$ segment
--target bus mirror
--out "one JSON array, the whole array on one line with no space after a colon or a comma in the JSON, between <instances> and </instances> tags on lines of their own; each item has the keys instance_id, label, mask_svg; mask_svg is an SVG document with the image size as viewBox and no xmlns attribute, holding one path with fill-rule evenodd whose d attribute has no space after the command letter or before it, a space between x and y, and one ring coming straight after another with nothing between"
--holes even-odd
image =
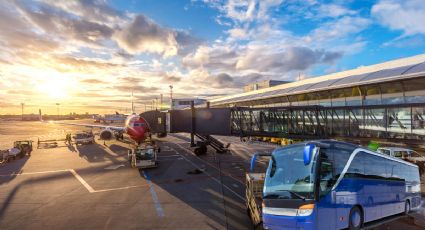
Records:
<instances>
[{"instance_id":1,"label":"bus mirror","mask_svg":"<svg viewBox=\"0 0 425 230\"><path fill-rule=\"evenodd\" d=\"M256 159L259 154L257 153L256 153L252 156L250 164L250 171L252 172L254 170L255 164Z\"/></svg>"},{"instance_id":2,"label":"bus mirror","mask_svg":"<svg viewBox=\"0 0 425 230\"><path fill-rule=\"evenodd\" d=\"M250 169L251 173L254 169L256 160L258 156L263 157L271 157L272 154L270 153L264 153L256 152L256 154L255 152L251 158L250 167Z\"/></svg>"},{"instance_id":3,"label":"bus mirror","mask_svg":"<svg viewBox=\"0 0 425 230\"><path fill-rule=\"evenodd\" d=\"M309 165L311 161L311 159L313 155L313 153L315 146L314 144L306 144L304 147L304 151L303 155L304 165Z\"/></svg>"}]
</instances>

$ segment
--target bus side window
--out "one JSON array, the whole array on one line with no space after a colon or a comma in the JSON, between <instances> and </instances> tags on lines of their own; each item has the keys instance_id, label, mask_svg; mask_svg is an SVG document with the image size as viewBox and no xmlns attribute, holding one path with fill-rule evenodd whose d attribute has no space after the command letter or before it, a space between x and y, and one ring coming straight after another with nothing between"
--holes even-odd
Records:
<instances>
[{"instance_id":1,"label":"bus side window","mask_svg":"<svg viewBox=\"0 0 425 230\"><path fill-rule=\"evenodd\" d=\"M344 149L340 148L330 148L321 150L321 156L320 179L320 195L321 197L325 195L329 192L336 182L343 170L343 169L347 162L351 154L351 150Z\"/></svg>"},{"instance_id":2,"label":"bus side window","mask_svg":"<svg viewBox=\"0 0 425 230\"><path fill-rule=\"evenodd\" d=\"M354 158L351 163L346 173L345 174L344 178L360 178L364 177L364 169L362 152L359 152Z\"/></svg>"},{"instance_id":3,"label":"bus side window","mask_svg":"<svg viewBox=\"0 0 425 230\"><path fill-rule=\"evenodd\" d=\"M386 168L387 173L387 177L394 180L400 180L402 178L399 172L401 171L400 167L400 163L394 161L390 161L392 162L387 163Z\"/></svg>"},{"instance_id":4,"label":"bus side window","mask_svg":"<svg viewBox=\"0 0 425 230\"><path fill-rule=\"evenodd\" d=\"M386 171L386 164L381 157L375 156L370 154L366 154L364 157L365 178L366 177L370 179L386 179L387 176Z\"/></svg>"},{"instance_id":5,"label":"bus side window","mask_svg":"<svg viewBox=\"0 0 425 230\"><path fill-rule=\"evenodd\" d=\"M332 161L326 153L321 154L320 176L320 197L321 197L327 194L335 183L335 181L333 169L333 163Z\"/></svg>"}]
</instances>

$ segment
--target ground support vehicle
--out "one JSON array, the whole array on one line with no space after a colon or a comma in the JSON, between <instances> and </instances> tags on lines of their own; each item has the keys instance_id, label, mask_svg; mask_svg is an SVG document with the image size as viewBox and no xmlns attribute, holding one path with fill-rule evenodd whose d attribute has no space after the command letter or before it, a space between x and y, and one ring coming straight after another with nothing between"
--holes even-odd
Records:
<instances>
[{"instance_id":1,"label":"ground support vehicle","mask_svg":"<svg viewBox=\"0 0 425 230\"><path fill-rule=\"evenodd\" d=\"M265 157L269 157L272 155L269 153L255 153L251 159L251 163L250 172L246 172L246 204L247 212L253 224L255 229L262 229L262 209L263 193L265 174L264 172L254 172L255 162L258 156Z\"/></svg>"},{"instance_id":2,"label":"ground support vehicle","mask_svg":"<svg viewBox=\"0 0 425 230\"><path fill-rule=\"evenodd\" d=\"M15 141L14 144L14 148L16 148L20 150L20 154L19 152L20 157L22 157L26 155L30 156L33 149L32 142L34 141L28 140L24 140L20 141Z\"/></svg>"},{"instance_id":3,"label":"ground support vehicle","mask_svg":"<svg viewBox=\"0 0 425 230\"><path fill-rule=\"evenodd\" d=\"M22 141L15 141L14 143L14 147L7 150L0 150L0 163L3 163L8 162L17 158L21 158L27 155L30 156L33 149L31 140L24 140Z\"/></svg>"},{"instance_id":4,"label":"ground support vehicle","mask_svg":"<svg viewBox=\"0 0 425 230\"><path fill-rule=\"evenodd\" d=\"M246 173L246 200L247 212L253 224L256 229L260 228L262 224L262 216L261 212L262 196L262 191L264 184L264 179L265 173Z\"/></svg>"},{"instance_id":5,"label":"ground support vehicle","mask_svg":"<svg viewBox=\"0 0 425 230\"><path fill-rule=\"evenodd\" d=\"M159 147L154 144L150 143L143 143L130 150L128 150L128 159L130 163L133 168L151 168L156 167L158 166L157 155L160 151Z\"/></svg>"},{"instance_id":6,"label":"ground support vehicle","mask_svg":"<svg viewBox=\"0 0 425 230\"><path fill-rule=\"evenodd\" d=\"M5 150L1 150L0 153L0 163L5 163L15 159L17 158L20 152L20 150L16 148L10 148L12 149Z\"/></svg>"},{"instance_id":7,"label":"ground support vehicle","mask_svg":"<svg viewBox=\"0 0 425 230\"><path fill-rule=\"evenodd\" d=\"M424 174L425 172L425 157L421 155L417 152L411 149L406 148L394 147L378 147L377 152L388 155L394 157L400 158L411 163L415 164L419 167L420 175Z\"/></svg>"},{"instance_id":8,"label":"ground support vehicle","mask_svg":"<svg viewBox=\"0 0 425 230\"><path fill-rule=\"evenodd\" d=\"M74 142L76 145L81 144L91 144L95 143L95 137L93 133L92 132L88 132L84 131L83 132L79 132L77 133L73 136Z\"/></svg>"}]
</instances>

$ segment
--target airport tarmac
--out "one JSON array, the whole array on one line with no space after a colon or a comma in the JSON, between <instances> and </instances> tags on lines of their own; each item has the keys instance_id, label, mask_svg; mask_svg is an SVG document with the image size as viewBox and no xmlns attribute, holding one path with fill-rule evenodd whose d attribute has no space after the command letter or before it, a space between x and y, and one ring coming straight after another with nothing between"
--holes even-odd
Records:
<instances>
[{"instance_id":1,"label":"airport tarmac","mask_svg":"<svg viewBox=\"0 0 425 230\"><path fill-rule=\"evenodd\" d=\"M252 229L251 223L246 213L244 175L249 166L249 159L255 151L270 151L274 149L274 145L256 143L250 144L242 143L235 137L221 138L226 142L231 142L231 151L227 154L217 154L210 150L207 155L196 157L189 148L188 135L173 134L160 139L161 152L159 156L159 168L144 170L138 170L130 167L127 158L128 143L116 141L107 141L105 146L99 139L96 144L79 146L67 146L61 142L57 148L38 148L35 142L32 155L0 166L0 229L221 229ZM82 129L75 127L35 122L0 122L0 149L9 148L15 140L64 138L66 133ZM404 220L397 220L377 229L421 229ZM91 120L77 122L92 122Z\"/></svg>"}]
</instances>

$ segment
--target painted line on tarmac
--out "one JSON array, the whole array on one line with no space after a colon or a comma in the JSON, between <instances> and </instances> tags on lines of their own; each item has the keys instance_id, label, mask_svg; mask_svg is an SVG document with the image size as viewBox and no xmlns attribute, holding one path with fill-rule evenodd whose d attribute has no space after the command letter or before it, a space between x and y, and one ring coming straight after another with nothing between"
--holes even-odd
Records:
<instances>
[{"instance_id":1,"label":"painted line on tarmac","mask_svg":"<svg viewBox=\"0 0 425 230\"><path fill-rule=\"evenodd\" d=\"M179 157L182 155L177 154L175 155L168 155L162 156L158 156L158 158L162 158L173 157Z\"/></svg>"},{"instance_id":2,"label":"painted line on tarmac","mask_svg":"<svg viewBox=\"0 0 425 230\"><path fill-rule=\"evenodd\" d=\"M91 193L95 192L95 191L81 176L73 169L69 169L69 170L82 185Z\"/></svg>"},{"instance_id":3,"label":"painted line on tarmac","mask_svg":"<svg viewBox=\"0 0 425 230\"><path fill-rule=\"evenodd\" d=\"M219 184L221 185L232 193L239 198L244 201L245 201L245 198L241 196L236 192L229 187L222 183L217 179L207 172L205 171L202 172L204 173ZM201 168L193 162L188 159L183 155L181 155L185 160L191 164L196 168ZM182 148L179 144L175 143L176 144L181 148ZM175 149L173 150L177 152ZM216 168L218 170L215 166L214 168Z\"/></svg>"},{"instance_id":4,"label":"painted line on tarmac","mask_svg":"<svg viewBox=\"0 0 425 230\"><path fill-rule=\"evenodd\" d=\"M147 171L143 170L143 174L147 181L150 189L151 195L155 205L158 217L165 217L164 212L159 201L157 194L151 181L149 173Z\"/></svg>"},{"instance_id":5,"label":"painted line on tarmac","mask_svg":"<svg viewBox=\"0 0 425 230\"><path fill-rule=\"evenodd\" d=\"M121 190L129 189L134 188L147 187L147 185L136 185L132 186L128 186L115 188L105 189L95 190L93 193L107 192Z\"/></svg>"},{"instance_id":6,"label":"painted line on tarmac","mask_svg":"<svg viewBox=\"0 0 425 230\"><path fill-rule=\"evenodd\" d=\"M44 174L48 173L65 172L69 172L69 169L62 169L64 170L59 170L43 171L34 172L22 173L18 173L6 174L0 175L2 177L14 176L25 175L29 175Z\"/></svg>"},{"instance_id":7,"label":"painted line on tarmac","mask_svg":"<svg viewBox=\"0 0 425 230\"><path fill-rule=\"evenodd\" d=\"M104 189L95 190L73 169L64 169L60 170L41 171L35 172L20 173L4 174L0 174L0 177L22 176L27 175L48 174L48 173L69 172L87 189L89 193L96 193L113 191L129 189L134 188L147 187L147 185L139 185L120 187L116 188Z\"/></svg>"},{"instance_id":8,"label":"painted line on tarmac","mask_svg":"<svg viewBox=\"0 0 425 230\"><path fill-rule=\"evenodd\" d=\"M126 166L124 164L121 164L117 165L112 165L105 168L103 169L110 170L115 170L121 167L122 167Z\"/></svg>"}]
</instances>

